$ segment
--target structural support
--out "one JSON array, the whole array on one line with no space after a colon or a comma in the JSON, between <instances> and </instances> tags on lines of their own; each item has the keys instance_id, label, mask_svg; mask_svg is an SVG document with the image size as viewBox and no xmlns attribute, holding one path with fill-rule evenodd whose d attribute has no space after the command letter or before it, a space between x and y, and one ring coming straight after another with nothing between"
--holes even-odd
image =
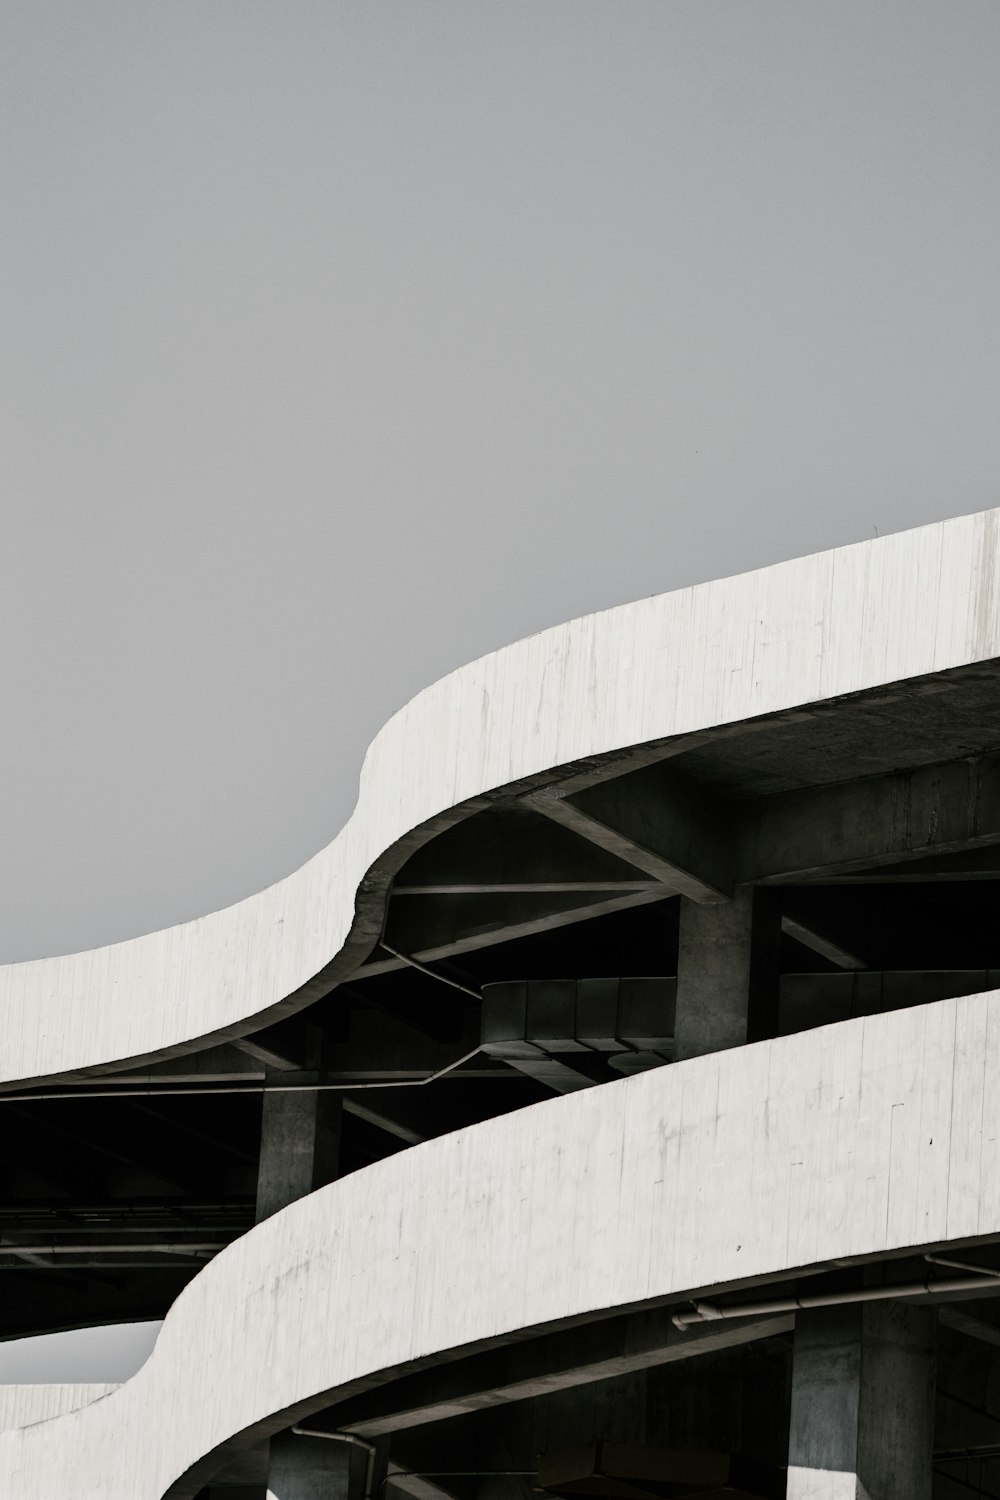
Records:
<instances>
[{"instance_id":1,"label":"structural support","mask_svg":"<svg viewBox=\"0 0 1000 1500\"><path fill-rule=\"evenodd\" d=\"M932 1455L934 1420L935 1309L915 1308L891 1301L799 1312L795 1334L787 1500L930 1500L932 1489Z\"/></svg>"},{"instance_id":2,"label":"structural support","mask_svg":"<svg viewBox=\"0 0 1000 1500\"><path fill-rule=\"evenodd\" d=\"M496 904L492 902L488 925L483 925L485 912L464 911L453 904L440 904L433 913L414 911L415 902L400 903L389 930L394 947L425 964L429 964L572 925L665 899L674 891L654 881L640 883L639 888L613 888L588 895L577 890L550 893L542 900L530 892L505 896L503 917L496 917ZM406 968L406 959L393 956L371 959L354 972L352 983Z\"/></svg>"},{"instance_id":3,"label":"structural support","mask_svg":"<svg viewBox=\"0 0 1000 1500\"><path fill-rule=\"evenodd\" d=\"M331 1182L338 1175L342 1118L342 1096L337 1090L285 1090L280 1087L294 1063L282 1051L266 1069L262 1113L256 1208L256 1222L262 1221L294 1201ZM318 1027L308 1024L298 1029L295 1038L299 1065L314 1071L324 1066L325 1037ZM268 1082L279 1086L267 1092Z\"/></svg>"},{"instance_id":4,"label":"structural support","mask_svg":"<svg viewBox=\"0 0 1000 1500\"><path fill-rule=\"evenodd\" d=\"M675 1058L680 1060L738 1046L775 1032L777 1016L777 946L780 936L780 919L773 893L748 886L740 887L731 901L709 906L682 896L680 906L675 1032Z\"/></svg>"},{"instance_id":5,"label":"structural support","mask_svg":"<svg viewBox=\"0 0 1000 1500\"><path fill-rule=\"evenodd\" d=\"M276 1090L264 1093L262 1111L261 1148L258 1172L256 1219L260 1222L291 1203L333 1180L337 1175L341 1132L342 1102L340 1094L334 1091L306 1090L285 1092Z\"/></svg>"},{"instance_id":6,"label":"structural support","mask_svg":"<svg viewBox=\"0 0 1000 1500\"><path fill-rule=\"evenodd\" d=\"M424 1370L350 1399L309 1422L313 1425L323 1424L373 1440L461 1415L581 1388L663 1366L720 1354L791 1332L794 1316L788 1313L765 1317L708 1323L679 1334L666 1310L657 1309L603 1322L587 1324L499 1348Z\"/></svg>"},{"instance_id":7,"label":"structural support","mask_svg":"<svg viewBox=\"0 0 1000 1500\"><path fill-rule=\"evenodd\" d=\"M267 1500L363 1500L367 1460L364 1450L356 1445L310 1436L302 1436L289 1431L271 1440L268 1475Z\"/></svg>"},{"instance_id":8,"label":"structural support","mask_svg":"<svg viewBox=\"0 0 1000 1500\"><path fill-rule=\"evenodd\" d=\"M924 861L953 853L968 854L1000 844L1000 756L994 754L832 785L807 788L753 800L746 804L739 825L737 879L795 882L871 870L909 860Z\"/></svg>"},{"instance_id":9,"label":"structural support","mask_svg":"<svg viewBox=\"0 0 1000 1500\"><path fill-rule=\"evenodd\" d=\"M694 782L663 763L594 785L569 799L557 788L529 794L524 804L663 884L665 888L700 902L722 901L732 890L732 812L718 799Z\"/></svg>"},{"instance_id":10,"label":"structural support","mask_svg":"<svg viewBox=\"0 0 1000 1500\"><path fill-rule=\"evenodd\" d=\"M263 1094L256 1209L256 1222L263 1221L298 1199L334 1180L338 1173L343 1106L341 1093L325 1090L283 1090L276 1088ZM269 1443L267 1500L364 1500L365 1452L353 1444L302 1436L290 1431L273 1438ZM301 1061L307 1068L318 1069L323 1063L324 1040L317 1027L303 1027ZM279 1083L288 1076L290 1060L280 1052L266 1071L265 1082Z\"/></svg>"}]
</instances>

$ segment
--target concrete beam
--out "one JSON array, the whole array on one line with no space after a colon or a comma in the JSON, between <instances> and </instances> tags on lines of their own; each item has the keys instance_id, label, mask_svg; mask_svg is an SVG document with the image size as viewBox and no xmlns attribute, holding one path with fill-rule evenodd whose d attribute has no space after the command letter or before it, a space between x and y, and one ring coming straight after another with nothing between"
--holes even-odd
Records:
<instances>
[{"instance_id":1,"label":"concrete beam","mask_svg":"<svg viewBox=\"0 0 1000 1500\"><path fill-rule=\"evenodd\" d=\"M582 844L577 836L549 819L514 803L492 808L440 834L413 854L392 886L392 896L505 892L587 891L642 887L644 882L632 865L591 844Z\"/></svg>"},{"instance_id":2,"label":"concrete beam","mask_svg":"<svg viewBox=\"0 0 1000 1500\"><path fill-rule=\"evenodd\" d=\"M1000 844L1000 756L992 755L907 772L761 798L746 805L740 820L738 866L740 880L779 882L814 880L908 861Z\"/></svg>"},{"instance_id":3,"label":"concrete beam","mask_svg":"<svg viewBox=\"0 0 1000 1500\"><path fill-rule=\"evenodd\" d=\"M623 1376L644 1369L719 1352L790 1332L795 1324L793 1314L702 1325L680 1334L665 1311L655 1310L609 1321L592 1323L424 1370L330 1408L322 1419L339 1430L352 1432L369 1440L433 1422Z\"/></svg>"},{"instance_id":4,"label":"concrete beam","mask_svg":"<svg viewBox=\"0 0 1000 1500\"><path fill-rule=\"evenodd\" d=\"M441 1482L440 1478L417 1472L412 1472L398 1462L390 1461L387 1466L385 1488L410 1496L412 1500L457 1500L454 1491L447 1489Z\"/></svg>"},{"instance_id":5,"label":"concrete beam","mask_svg":"<svg viewBox=\"0 0 1000 1500\"><path fill-rule=\"evenodd\" d=\"M1000 843L1000 756L991 755L913 771L806 789L735 804L718 797L664 763L622 776L567 797L557 787L528 795L525 804L662 882L665 887L700 903L722 901L740 884L868 878L882 867L893 867L893 878L906 879L905 865L912 860L919 878L939 878L938 860L959 853L967 863L954 878L1000 873L991 850ZM827 946L807 943L845 967L860 967L857 957L802 923L803 942L807 933Z\"/></svg>"},{"instance_id":6,"label":"concrete beam","mask_svg":"<svg viewBox=\"0 0 1000 1500\"><path fill-rule=\"evenodd\" d=\"M831 885L908 884L1000 880L1000 845L985 845L981 847L962 850L935 857L909 859L904 862L881 865L872 870L852 870L824 875L820 883Z\"/></svg>"},{"instance_id":7,"label":"concrete beam","mask_svg":"<svg viewBox=\"0 0 1000 1500\"><path fill-rule=\"evenodd\" d=\"M427 1137L400 1120L385 1112L383 1108L371 1106L357 1097L345 1096L343 1100L343 1111L391 1135L409 1145L421 1144Z\"/></svg>"},{"instance_id":8,"label":"concrete beam","mask_svg":"<svg viewBox=\"0 0 1000 1500\"><path fill-rule=\"evenodd\" d=\"M161 1078L179 1082L207 1083L232 1079L237 1077L249 1080L263 1076L264 1066L237 1042L210 1047L200 1051L149 1065L141 1071L143 1078L154 1080ZM104 1076L110 1081L118 1082L136 1075L136 1070L114 1070ZM92 1081L98 1074L91 1074L86 1081Z\"/></svg>"},{"instance_id":9,"label":"concrete beam","mask_svg":"<svg viewBox=\"0 0 1000 1500\"><path fill-rule=\"evenodd\" d=\"M595 1080L586 1073L561 1060L547 1056L541 1049L537 1049L533 1056L521 1055L504 1059L510 1067L558 1094L571 1093L594 1086Z\"/></svg>"},{"instance_id":10,"label":"concrete beam","mask_svg":"<svg viewBox=\"0 0 1000 1500\"><path fill-rule=\"evenodd\" d=\"M289 1018L233 1041L232 1045L236 1050L274 1070L302 1070L314 1066L315 1039L314 1030L305 1026L296 1018Z\"/></svg>"},{"instance_id":11,"label":"concrete beam","mask_svg":"<svg viewBox=\"0 0 1000 1500\"><path fill-rule=\"evenodd\" d=\"M726 803L663 762L587 788L569 799L558 787L527 795L526 805L657 880L675 894L682 894L697 902L717 902L725 899L733 890L731 826L731 813Z\"/></svg>"},{"instance_id":12,"label":"concrete beam","mask_svg":"<svg viewBox=\"0 0 1000 1500\"><path fill-rule=\"evenodd\" d=\"M781 931L805 947L835 964L841 969L849 971L864 970L868 966L855 954L835 941L825 933L820 931L812 924L807 924L788 914L783 914L781 918Z\"/></svg>"},{"instance_id":13,"label":"concrete beam","mask_svg":"<svg viewBox=\"0 0 1000 1500\"><path fill-rule=\"evenodd\" d=\"M1000 1318L996 1321L991 1320L979 1304L971 1308L968 1304L956 1302L942 1305L939 1310L939 1321L944 1325L966 1336L993 1347L1000 1348Z\"/></svg>"},{"instance_id":14,"label":"concrete beam","mask_svg":"<svg viewBox=\"0 0 1000 1500\"><path fill-rule=\"evenodd\" d=\"M551 893L543 903L526 897L515 905L517 897L510 897L506 915L497 917L489 926L463 931L461 927L462 915L451 905L440 903L437 910L422 915L409 932L410 942L404 941L395 925L390 935L393 946L424 963L432 963L518 939L565 927L663 899L672 893L658 884L646 888L605 895L599 900L580 899L579 895ZM352 983L405 968L405 961L396 957L374 958L356 970L351 979ZM396 924L400 912L406 912L411 903L406 903L392 915Z\"/></svg>"}]
</instances>

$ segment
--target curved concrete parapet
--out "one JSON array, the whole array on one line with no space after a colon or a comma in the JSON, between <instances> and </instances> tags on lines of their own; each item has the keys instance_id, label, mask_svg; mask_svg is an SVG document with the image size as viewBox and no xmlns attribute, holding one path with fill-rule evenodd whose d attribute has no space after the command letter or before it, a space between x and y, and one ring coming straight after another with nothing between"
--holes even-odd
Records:
<instances>
[{"instance_id":1,"label":"curved concrete parapet","mask_svg":"<svg viewBox=\"0 0 1000 1500\"><path fill-rule=\"evenodd\" d=\"M0 1082L25 1081L130 1060L151 1059L237 1034L311 998L310 983L323 973L326 987L357 963L379 932L386 883L413 840L497 788L541 778L561 765L930 674L1000 656L997 586L999 511L990 511L652 598L548 630L469 665L420 694L384 727L365 760L356 810L339 837L295 874L243 902L193 922L100 950L0 968Z\"/></svg>"},{"instance_id":2,"label":"curved concrete parapet","mask_svg":"<svg viewBox=\"0 0 1000 1500\"><path fill-rule=\"evenodd\" d=\"M1000 1232L1000 1149L991 1111L1000 1091L1000 991L841 1024L694 1060L523 1110L419 1146L301 1199L230 1246L180 1295L144 1368L112 1394L69 1415L0 1436L0 1492L9 1500L51 1500L71 1487L75 1500L151 1500L192 1495L203 1481L195 1466L237 1437L265 1433L276 1414L286 1422L363 1378L440 1353L487 1345L507 1334L821 1265Z\"/></svg>"}]
</instances>

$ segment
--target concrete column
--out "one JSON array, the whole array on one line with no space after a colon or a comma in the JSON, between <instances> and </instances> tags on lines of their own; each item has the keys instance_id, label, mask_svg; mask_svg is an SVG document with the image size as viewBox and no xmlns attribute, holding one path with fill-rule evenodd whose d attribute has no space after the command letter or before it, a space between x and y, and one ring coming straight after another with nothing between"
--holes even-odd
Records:
<instances>
[{"instance_id":1,"label":"concrete column","mask_svg":"<svg viewBox=\"0 0 1000 1500\"><path fill-rule=\"evenodd\" d=\"M798 1312L794 1346L787 1500L931 1500L936 1318L936 1311L888 1301Z\"/></svg>"},{"instance_id":2,"label":"concrete column","mask_svg":"<svg viewBox=\"0 0 1000 1500\"><path fill-rule=\"evenodd\" d=\"M338 1174L342 1117L342 1095L332 1090L281 1090L280 1083L288 1081L288 1071L268 1069L264 1083L280 1087L264 1090L256 1208L257 1223L334 1179ZM360 1447L320 1438L303 1437L288 1431L269 1441L267 1500L363 1500L366 1455ZM313 1027L308 1034L304 1063L312 1071L322 1066L323 1038Z\"/></svg>"},{"instance_id":3,"label":"concrete column","mask_svg":"<svg viewBox=\"0 0 1000 1500\"><path fill-rule=\"evenodd\" d=\"M260 1154L258 1172L256 1219L260 1222L294 1201L335 1179L338 1169L342 1112L341 1095L334 1091L264 1091ZM283 1075L269 1073L266 1081L280 1083Z\"/></svg>"},{"instance_id":4,"label":"concrete column","mask_svg":"<svg viewBox=\"0 0 1000 1500\"><path fill-rule=\"evenodd\" d=\"M774 1032L777 985L777 946L780 935L780 915L773 891L746 886L739 888L731 901L704 905L682 895L680 905L675 1036L675 1057L680 1060L734 1047Z\"/></svg>"},{"instance_id":5,"label":"concrete column","mask_svg":"<svg viewBox=\"0 0 1000 1500\"><path fill-rule=\"evenodd\" d=\"M367 1460L365 1452L357 1446L321 1438L303 1437L288 1431L271 1440L268 1477L267 1500L363 1500Z\"/></svg>"}]
</instances>

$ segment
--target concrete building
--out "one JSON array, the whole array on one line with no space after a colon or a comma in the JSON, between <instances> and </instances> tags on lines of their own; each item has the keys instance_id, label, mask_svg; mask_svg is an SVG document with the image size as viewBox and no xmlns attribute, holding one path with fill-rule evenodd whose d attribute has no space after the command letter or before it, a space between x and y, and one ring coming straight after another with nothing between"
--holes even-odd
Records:
<instances>
[{"instance_id":1,"label":"concrete building","mask_svg":"<svg viewBox=\"0 0 1000 1500\"><path fill-rule=\"evenodd\" d=\"M233 908L127 944L0 970L3 1336L167 1315L148 1363L122 1386L7 1388L0 1403L0 1493L8 1500L518 1500L533 1494L655 1500L694 1495L821 1500L946 1500L1000 1492L1000 515L996 510L636 603L540 634L460 670L417 697L377 737L365 763L356 813L338 838L295 875Z\"/></svg>"}]
</instances>

